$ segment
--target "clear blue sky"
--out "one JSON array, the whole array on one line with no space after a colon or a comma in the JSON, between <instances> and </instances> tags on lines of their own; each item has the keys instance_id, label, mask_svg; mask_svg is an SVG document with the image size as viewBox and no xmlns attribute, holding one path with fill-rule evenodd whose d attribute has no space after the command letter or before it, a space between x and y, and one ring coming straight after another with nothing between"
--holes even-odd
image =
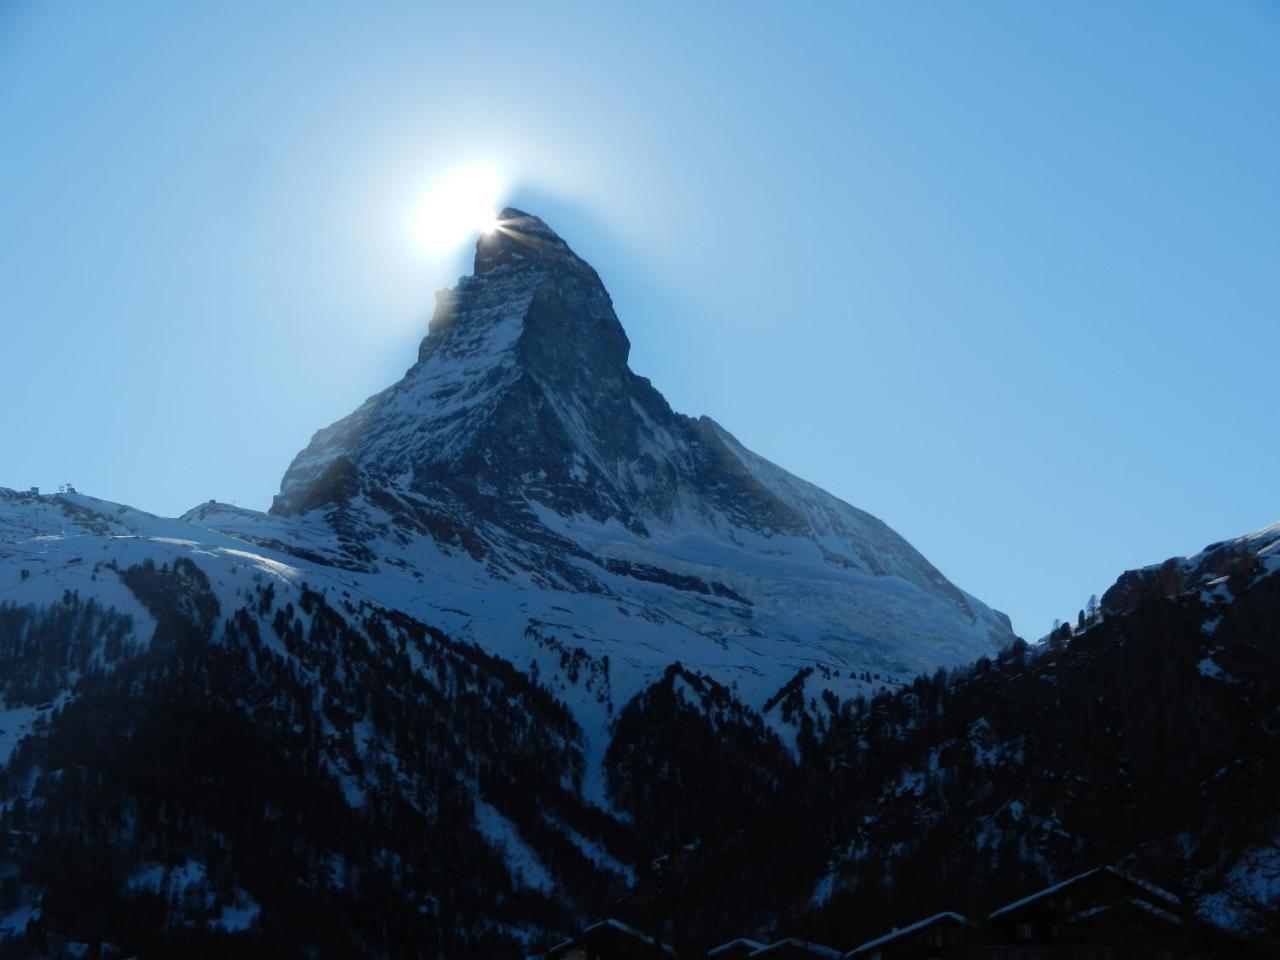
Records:
<instances>
[{"instance_id":1,"label":"clear blue sky","mask_svg":"<svg viewBox=\"0 0 1280 960\"><path fill-rule=\"evenodd\" d=\"M0 1L0 315L2 322L0 485L76 483L82 490L170 515L211 497L265 509L288 462L309 436L400 375L411 362L437 290L468 269L464 256L432 260L405 239L410 201L443 169L482 159L509 175L508 199L543 216L602 273L634 345L631 362L683 412L711 414L755 450L890 522L960 585L1012 615L1017 629L1032 638L1132 567L1280 520L1277 378L1280 339L1280 2L682 4L599 4L56 3Z\"/></svg>"}]
</instances>

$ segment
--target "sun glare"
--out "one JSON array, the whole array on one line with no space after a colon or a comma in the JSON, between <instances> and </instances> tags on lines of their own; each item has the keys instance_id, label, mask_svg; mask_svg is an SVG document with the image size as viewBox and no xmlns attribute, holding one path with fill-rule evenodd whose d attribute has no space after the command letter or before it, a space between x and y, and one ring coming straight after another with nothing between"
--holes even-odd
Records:
<instances>
[{"instance_id":1,"label":"sun glare","mask_svg":"<svg viewBox=\"0 0 1280 960\"><path fill-rule=\"evenodd\" d=\"M497 170L486 165L455 169L436 180L413 207L412 230L416 244L429 254L438 255L450 253L477 234L488 233L497 228L496 209L504 183Z\"/></svg>"}]
</instances>

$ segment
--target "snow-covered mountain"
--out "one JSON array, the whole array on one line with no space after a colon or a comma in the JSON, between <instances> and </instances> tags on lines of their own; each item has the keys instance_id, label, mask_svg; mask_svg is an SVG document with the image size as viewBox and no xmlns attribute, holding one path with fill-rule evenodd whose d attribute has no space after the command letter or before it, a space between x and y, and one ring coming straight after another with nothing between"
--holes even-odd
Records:
<instances>
[{"instance_id":1,"label":"snow-covered mountain","mask_svg":"<svg viewBox=\"0 0 1280 960\"><path fill-rule=\"evenodd\" d=\"M654 387L627 367L629 343L598 275L537 217L508 208L477 246L474 274L441 295L417 362L401 380L316 436L287 471L270 520L198 510L186 518L240 535L294 545L298 528L333 530L339 539L319 553L361 570L408 573L415 580L413 612L435 621L480 582L541 623L563 620L616 662L634 660L659 668L676 659L745 681L814 663L902 678L990 653L1012 639L1008 620L958 589L887 525L749 452L714 420L676 415ZM483 625L452 622L488 645Z\"/></svg>"},{"instance_id":2,"label":"snow-covered mountain","mask_svg":"<svg viewBox=\"0 0 1280 960\"><path fill-rule=\"evenodd\" d=\"M1012 639L1008 619L957 588L887 525L755 455L711 419L679 416L648 381L628 369L629 343L598 274L537 217L509 208L477 245L474 274L442 293L416 362L401 380L318 434L291 464L270 515L209 502L172 521L74 495L7 500L8 548L60 556L73 565L46 583L46 597L80 586L72 557L128 564L140 537L210 568L267 562L300 582L331 582L477 643L521 666L556 671L550 647L612 665L615 703L636 694L676 661L734 685L748 704L761 705L801 669L818 667L843 696L989 655ZM593 700L579 720L603 737L608 721Z\"/></svg>"},{"instance_id":3,"label":"snow-covered mountain","mask_svg":"<svg viewBox=\"0 0 1280 960\"><path fill-rule=\"evenodd\" d=\"M908 923L920 907L975 909L1034 880L1131 855L1155 873L1193 862L1187 890L1205 913L1248 925L1212 898L1243 884L1269 903L1274 891L1253 876L1274 868L1272 815L1280 796L1275 642L1280 615L1280 526L1122 576L1087 629L1028 652L1005 618L957 588L887 525L750 452L713 420L683 417L627 365L629 344L599 277L540 220L510 208L477 248L474 274L441 295L417 361L401 380L316 436L291 464L269 514L209 501L173 519L79 494L0 493L0 955L126 955L518 957L608 910L697 946L801 923L831 942L853 943L886 918ZM1143 804L1143 816L1116 815L1128 796Z\"/></svg>"},{"instance_id":4,"label":"snow-covered mountain","mask_svg":"<svg viewBox=\"0 0 1280 960\"><path fill-rule=\"evenodd\" d=\"M597 274L539 219L511 208L477 245L474 274L442 294L417 360L402 379L317 435L289 468L270 514L209 502L173 520L76 493L45 495L0 490L0 656L6 709L0 713L0 762L9 762L8 794L55 808L63 782L32 786L51 766L49 729L137 712L117 733L135 744L150 721L160 737L183 709L165 680L198 664L214 725L261 724L271 763L330 784L354 817L430 835L443 808L468 807L453 834L471 862L487 849L505 869L512 896L545 896L555 887L581 890L573 902L488 914L479 927L518 939L520 923L543 931L606 892L633 884L644 858L618 822L607 769L621 712L647 689L678 676L696 677L697 699L763 715L769 751L796 751L803 718L781 702L823 693L845 699L993 653L1012 639L1008 620L954 586L887 525L751 453L715 422L676 415L653 386L628 368L629 343ZM175 881L129 831L114 840L124 888L170 897L184 883L205 927L230 932L251 926L256 894L193 853ZM493 771L532 755L511 796ZM118 811L124 822L141 817L136 783ZM40 913L29 906L0 920L11 933ZM299 854L308 860L354 856L322 845ZM444 728L413 720L414 710L456 719ZM433 906L423 914L441 936L453 936ZM391 863L377 882L409 882ZM545 807L537 818L523 803L531 790ZM474 697L486 705L483 723L473 719ZM444 767L420 767L423 750ZM400 706L375 708L388 695Z\"/></svg>"}]
</instances>

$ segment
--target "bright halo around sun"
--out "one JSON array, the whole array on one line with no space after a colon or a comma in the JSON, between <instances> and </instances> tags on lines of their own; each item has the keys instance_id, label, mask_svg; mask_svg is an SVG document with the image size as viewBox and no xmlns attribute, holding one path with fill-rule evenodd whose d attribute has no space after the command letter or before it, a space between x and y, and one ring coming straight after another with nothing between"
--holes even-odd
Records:
<instances>
[{"instance_id":1,"label":"bright halo around sun","mask_svg":"<svg viewBox=\"0 0 1280 960\"><path fill-rule=\"evenodd\" d=\"M477 165L455 169L437 179L419 199L413 209L411 227L415 243L428 254L439 255L451 253L476 235L489 232L497 228L496 210L503 188L503 179L497 170L489 166Z\"/></svg>"}]
</instances>

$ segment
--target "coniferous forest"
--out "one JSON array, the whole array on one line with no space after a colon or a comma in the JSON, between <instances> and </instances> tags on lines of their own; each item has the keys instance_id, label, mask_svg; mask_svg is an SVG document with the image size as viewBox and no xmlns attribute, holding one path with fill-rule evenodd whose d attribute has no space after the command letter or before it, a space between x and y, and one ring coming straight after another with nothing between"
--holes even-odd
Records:
<instances>
[{"instance_id":1,"label":"coniferous forest","mask_svg":"<svg viewBox=\"0 0 1280 960\"><path fill-rule=\"evenodd\" d=\"M105 956L521 956L591 917L614 914L693 949L748 933L792 932L847 945L942 909L978 913L1051 879L1104 863L1120 863L1193 900L1213 895L1234 853L1268 845L1280 804L1280 649L1280 579L1243 564L1231 575L1236 600L1224 608L1163 583L1138 591L1123 579L1090 626L1033 648L1018 641L995 657L858 700L806 695L807 670L777 692L762 715L742 705L731 689L678 664L617 712L604 765L610 811L583 799L582 733L555 695L509 663L397 613L303 588L296 606L264 581L223 610L193 562L118 571L156 621L154 636L138 639L129 620L69 593L52 606L0 608L0 673L11 710L72 689L19 745L0 778L3 912L39 903L8 955L58 955L64 944L91 944ZM476 824L494 819L512 826L559 881L551 888L514 882L501 852ZM1236 896L1232 906L1260 936L1275 925L1274 905ZM583 652L579 683L592 682L590 658Z\"/></svg>"}]
</instances>

